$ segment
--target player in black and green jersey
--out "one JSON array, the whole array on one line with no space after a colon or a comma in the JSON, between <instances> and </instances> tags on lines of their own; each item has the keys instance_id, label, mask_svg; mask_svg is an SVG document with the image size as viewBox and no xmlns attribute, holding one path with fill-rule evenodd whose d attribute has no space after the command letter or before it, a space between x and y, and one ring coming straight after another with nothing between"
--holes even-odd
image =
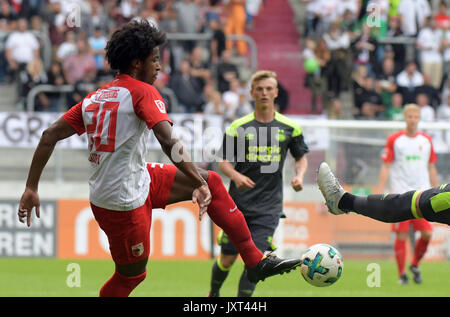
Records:
<instances>
[{"instance_id":1,"label":"player in black and green jersey","mask_svg":"<svg viewBox=\"0 0 450 317\"><path fill-rule=\"evenodd\" d=\"M282 175L284 163L289 150L295 160L295 176L291 182L293 189L297 191L303 190L303 179L307 169L308 163L306 155L308 148L304 141L301 127L292 120L275 111L274 101L278 94L276 73L269 71L258 71L251 77L251 95L255 102L255 111L234 121L225 132L221 153L222 160L219 164L219 169L231 179L229 191L230 195L244 215L256 246L263 252L268 251L273 251L272 238L282 213L283 195L283 184ZM225 234L221 234L219 238L221 247L221 254L215 262L212 269L211 288L208 296L219 296L220 289L238 255L237 250ZM238 292L238 297L248 297L252 295L256 285L248 280L244 270L239 283Z\"/></svg>"},{"instance_id":2,"label":"player in black and green jersey","mask_svg":"<svg viewBox=\"0 0 450 317\"><path fill-rule=\"evenodd\" d=\"M329 212L336 215L354 212L382 222L394 223L411 219L423 218L431 222L436 222L450 225L450 184L446 184L425 190L414 190L402 193L379 195L359 196L348 193L341 186L327 164L323 161L318 170L317 182L326 202Z\"/></svg>"}]
</instances>

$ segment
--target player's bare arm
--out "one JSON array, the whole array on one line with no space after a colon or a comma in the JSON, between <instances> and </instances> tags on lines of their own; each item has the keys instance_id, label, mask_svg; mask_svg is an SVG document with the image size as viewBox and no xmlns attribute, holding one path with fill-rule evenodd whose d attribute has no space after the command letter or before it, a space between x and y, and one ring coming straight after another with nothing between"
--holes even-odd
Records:
<instances>
[{"instance_id":1,"label":"player's bare arm","mask_svg":"<svg viewBox=\"0 0 450 317\"><path fill-rule=\"evenodd\" d=\"M308 165L308 161L306 155L303 155L302 157L296 160L295 165L295 170L296 174L292 180L291 183L292 188L297 192L302 190L303 188L303 183L304 177L306 173Z\"/></svg>"},{"instance_id":2,"label":"player's bare arm","mask_svg":"<svg viewBox=\"0 0 450 317\"><path fill-rule=\"evenodd\" d=\"M62 118L60 118L44 131L34 154L29 171L25 190L20 200L18 213L19 221L24 223L26 218L27 227L30 227L31 223L31 212L35 206L37 218L40 214L39 207L40 203L38 193L38 185L42 172L48 161L52 153L57 142L71 136L77 132Z\"/></svg>"},{"instance_id":3,"label":"player's bare arm","mask_svg":"<svg viewBox=\"0 0 450 317\"><path fill-rule=\"evenodd\" d=\"M161 145L162 149L178 169L186 175L196 185L192 195L192 199L194 203L198 203L200 210L200 219L204 215L211 200L211 194L208 185L195 166L192 162L189 153L185 151L178 138L173 138L172 127L168 121L161 121L154 126L153 129L155 136ZM175 160L173 150L175 147L176 153L178 156Z\"/></svg>"},{"instance_id":4,"label":"player's bare arm","mask_svg":"<svg viewBox=\"0 0 450 317\"><path fill-rule=\"evenodd\" d=\"M222 160L222 161L218 163L218 168L228 177L235 183L237 188L239 189L243 189L254 188L255 184L253 180L246 176L236 171L232 163L227 160Z\"/></svg>"}]
</instances>

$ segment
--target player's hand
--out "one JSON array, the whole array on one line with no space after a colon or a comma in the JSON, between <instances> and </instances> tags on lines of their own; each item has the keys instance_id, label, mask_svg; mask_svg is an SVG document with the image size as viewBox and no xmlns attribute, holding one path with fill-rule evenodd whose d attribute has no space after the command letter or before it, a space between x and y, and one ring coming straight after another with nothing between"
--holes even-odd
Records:
<instances>
[{"instance_id":1,"label":"player's hand","mask_svg":"<svg viewBox=\"0 0 450 317\"><path fill-rule=\"evenodd\" d=\"M198 203L199 207L199 220L201 221L203 216L206 212L209 204L210 204L212 197L209 188L207 184L205 184L193 190L192 198L192 202L194 203Z\"/></svg>"},{"instance_id":2,"label":"player's hand","mask_svg":"<svg viewBox=\"0 0 450 317\"><path fill-rule=\"evenodd\" d=\"M254 188L256 184L248 177L242 174L238 173L233 177L232 181L233 180L235 184L238 189L245 189Z\"/></svg>"},{"instance_id":3,"label":"player's hand","mask_svg":"<svg viewBox=\"0 0 450 317\"><path fill-rule=\"evenodd\" d=\"M29 228L31 225L31 219L32 209L35 208L36 215L39 219L40 215L40 201L38 193L32 189L26 188L22 196L19 204L18 217L20 222L25 223L26 218L26 223Z\"/></svg>"},{"instance_id":4,"label":"player's hand","mask_svg":"<svg viewBox=\"0 0 450 317\"><path fill-rule=\"evenodd\" d=\"M297 192L301 191L303 188L303 178L298 176L297 176L292 179L291 184L292 188Z\"/></svg>"}]
</instances>

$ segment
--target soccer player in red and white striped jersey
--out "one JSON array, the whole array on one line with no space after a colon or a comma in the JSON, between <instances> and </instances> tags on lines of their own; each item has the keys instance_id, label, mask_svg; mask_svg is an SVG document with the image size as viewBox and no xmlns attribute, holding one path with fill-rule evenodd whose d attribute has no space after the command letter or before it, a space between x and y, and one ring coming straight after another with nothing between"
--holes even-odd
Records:
<instances>
[{"instance_id":1,"label":"soccer player in red and white striped jersey","mask_svg":"<svg viewBox=\"0 0 450 317\"><path fill-rule=\"evenodd\" d=\"M424 190L438 185L437 174L435 164L437 157L434 151L432 140L430 136L418 130L418 124L420 120L420 108L414 104L405 105L404 112L404 117L406 124L405 130L400 131L389 136L386 143L381 159L383 162L380 172L379 179L379 187L384 190L389 177L391 192L398 193L413 190ZM414 255L410 269L413 274L415 283L421 283L421 275L418 266L427 249L432 233L432 226L428 221L422 218L409 220L393 224L392 229L396 234L394 249L399 275L399 283L404 284L408 283L408 279L405 272L406 250L406 241L409 235L409 230L411 224L414 231L421 231L421 236L415 245Z\"/></svg>"},{"instance_id":2,"label":"soccer player in red and white striped jersey","mask_svg":"<svg viewBox=\"0 0 450 317\"><path fill-rule=\"evenodd\" d=\"M287 272L300 265L301 259L282 260L273 255L265 256L256 248L244 218L229 195L219 175L215 172L197 169L177 138L172 134L172 122L168 116L162 97L152 85L160 71L159 48L166 40L165 34L145 20L130 22L114 32L106 47L106 57L112 69L120 71L115 79L104 87L88 95L48 128L44 132L33 156L25 189L19 204L18 216L20 221L31 225L30 218L34 207L39 218L39 204L38 185L41 174L57 142L73 135L87 133L89 144L90 177L89 182L91 208L98 223L108 237L111 255L115 263L115 272L100 290L100 296L128 296L135 287L145 279L149 254L152 208L163 208L167 205L181 201L190 200L199 204L200 220L206 211L213 221L224 230L236 246L247 268L247 277L255 283L270 276ZM162 147L174 164L149 164L145 162L146 141L151 129Z\"/></svg>"}]
</instances>

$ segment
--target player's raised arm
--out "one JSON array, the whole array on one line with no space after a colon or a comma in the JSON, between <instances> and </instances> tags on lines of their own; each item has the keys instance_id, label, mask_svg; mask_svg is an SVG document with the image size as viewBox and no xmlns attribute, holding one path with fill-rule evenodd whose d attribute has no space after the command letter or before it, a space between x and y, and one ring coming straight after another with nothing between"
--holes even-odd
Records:
<instances>
[{"instance_id":1,"label":"player's raised arm","mask_svg":"<svg viewBox=\"0 0 450 317\"><path fill-rule=\"evenodd\" d=\"M38 193L38 185L42 172L50 157L57 142L71 136L77 132L62 118L60 118L44 131L37 147L34 153L29 171L25 190L20 200L18 213L19 221L24 223L26 218L27 227L30 227L31 223L31 212L35 206L37 218L40 214L39 207L40 203Z\"/></svg>"}]
</instances>

